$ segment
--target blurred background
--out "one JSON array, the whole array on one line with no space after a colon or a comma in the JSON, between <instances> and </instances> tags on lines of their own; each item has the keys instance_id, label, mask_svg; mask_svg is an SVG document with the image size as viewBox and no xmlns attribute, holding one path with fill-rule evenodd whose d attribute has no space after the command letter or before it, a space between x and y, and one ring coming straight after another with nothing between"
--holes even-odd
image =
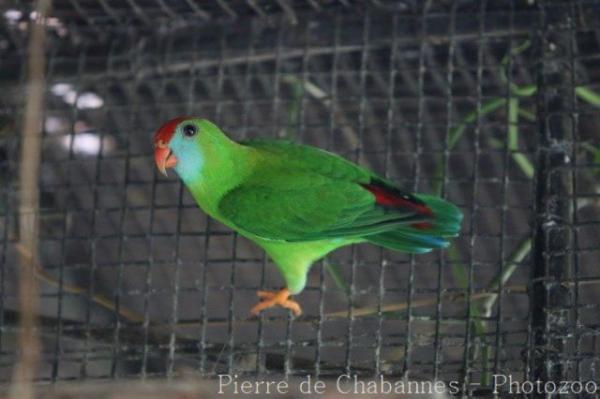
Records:
<instances>
[{"instance_id":1,"label":"blurred background","mask_svg":"<svg viewBox=\"0 0 600 399\"><path fill-rule=\"evenodd\" d=\"M464 393L489 394L492 373L512 374L514 379L598 379L600 204L600 5L595 1L506 0L490 1L216 0L55 0L43 24L46 34L40 165L37 169L36 276L40 286L39 325L41 356L36 381L132 379L227 373L257 377L314 375L323 378L349 373L427 380L459 380ZM415 257L364 245L339 250L312 268L306 290L298 297L305 313L295 320L283 310L272 310L252 319L248 313L259 288L278 289L284 282L260 249L202 213L175 175L165 178L154 167L151 138L158 125L183 113L211 119L233 138L280 137L325 148L370 168L412 191L438 193L458 205L465 214L461 234L449 249ZM33 2L8 0L0 5L0 379L9 382L18 350L17 261L20 253L19 180L27 87L28 36L37 17Z\"/></svg>"}]
</instances>

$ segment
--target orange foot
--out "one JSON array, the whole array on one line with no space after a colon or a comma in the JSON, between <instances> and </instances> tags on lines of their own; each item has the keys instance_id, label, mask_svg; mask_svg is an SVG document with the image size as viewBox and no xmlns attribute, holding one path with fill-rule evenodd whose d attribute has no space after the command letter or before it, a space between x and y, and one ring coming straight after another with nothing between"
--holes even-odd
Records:
<instances>
[{"instance_id":1,"label":"orange foot","mask_svg":"<svg viewBox=\"0 0 600 399\"><path fill-rule=\"evenodd\" d=\"M265 291L257 291L257 296L262 300L251 309L251 314L258 315L263 310L277 305L290 310L294 313L295 316L300 316L302 312L300 305L296 301L289 299L290 295L288 288L285 288L277 292Z\"/></svg>"}]
</instances>

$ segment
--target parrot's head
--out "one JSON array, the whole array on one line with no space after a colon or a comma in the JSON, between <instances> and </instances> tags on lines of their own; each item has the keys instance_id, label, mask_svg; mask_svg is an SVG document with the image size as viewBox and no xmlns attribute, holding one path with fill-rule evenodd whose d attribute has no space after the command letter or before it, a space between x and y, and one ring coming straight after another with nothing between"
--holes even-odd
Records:
<instances>
[{"instance_id":1,"label":"parrot's head","mask_svg":"<svg viewBox=\"0 0 600 399\"><path fill-rule=\"evenodd\" d=\"M214 145L215 141L226 138L218 127L204 119L187 116L182 116L170 120L161 126L157 131L154 137L154 155L157 168L166 176L168 168L174 168L183 180L197 176L205 162L206 156Z\"/></svg>"}]
</instances>

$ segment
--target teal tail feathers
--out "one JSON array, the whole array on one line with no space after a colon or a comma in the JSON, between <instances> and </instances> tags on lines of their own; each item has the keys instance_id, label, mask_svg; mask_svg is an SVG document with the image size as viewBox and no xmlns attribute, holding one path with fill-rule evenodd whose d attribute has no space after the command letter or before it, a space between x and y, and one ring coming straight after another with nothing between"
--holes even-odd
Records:
<instances>
[{"instance_id":1,"label":"teal tail feathers","mask_svg":"<svg viewBox=\"0 0 600 399\"><path fill-rule=\"evenodd\" d=\"M448 246L449 242L447 239L458 235L463 216L461 211L453 204L438 197L421 194L414 194L414 196L423 201L432 213L432 219L425 222L402 226L394 230L364 237L370 243L394 250L411 253L425 253L437 248L443 248Z\"/></svg>"}]
</instances>

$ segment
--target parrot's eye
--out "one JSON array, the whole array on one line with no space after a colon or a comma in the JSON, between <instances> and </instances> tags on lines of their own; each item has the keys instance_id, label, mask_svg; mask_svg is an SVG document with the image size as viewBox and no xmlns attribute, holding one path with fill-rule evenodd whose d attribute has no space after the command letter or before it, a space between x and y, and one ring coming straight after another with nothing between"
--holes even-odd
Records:
<instances>
[{"instance_id":1,"label":"parrot's eye","mask_svg":"<svg viewBox=\"0 0 600 399\"><path fill-rule=\"evenodd\" d=\"M188 125L183 126L182 130L185 137L190 137L194 136L197 132L197 130L198 130L196 126L191 124L186 124Z\"/></svg>"}]
</instances>

